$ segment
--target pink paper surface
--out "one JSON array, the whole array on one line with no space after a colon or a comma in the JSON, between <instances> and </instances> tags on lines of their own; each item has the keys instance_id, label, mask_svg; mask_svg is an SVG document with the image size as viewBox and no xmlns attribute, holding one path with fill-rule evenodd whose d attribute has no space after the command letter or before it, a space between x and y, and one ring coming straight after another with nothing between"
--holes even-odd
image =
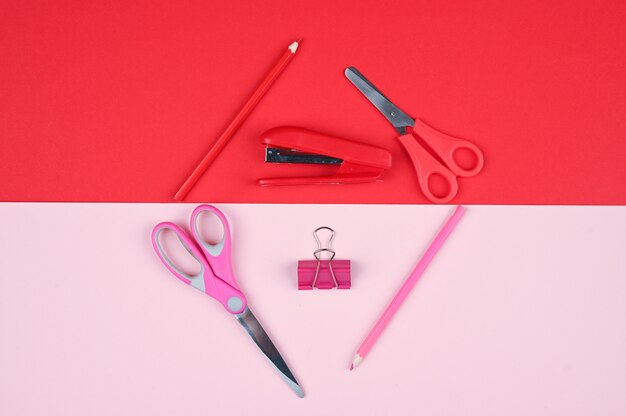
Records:
<instances>
[{"instance_id":1,"label":"pink paper surface","mask_svg":"<svg viewBox=\"0 0 626 416\"><path fill-rule=\"evenodd\" d=\"M216 302L172 277L153 254L148 234L155 223L166 219L186 224L194 205L124 204L19 204L0 204L0 415L262 415L399 414L450 415L622 415L626 413L626 207L580 207L472 206L360 367L351 373L346 370L354 351L452 210L452 206L411 206L219 205L233 225L234 268L252 309L278 346L308 394L299 400L280 380L239 326ZM345 291L297 291L296 263L316 249L311 231L322 224L335 228L337 256L353 260L353 288Z\"/></svg>"}]
</instances>

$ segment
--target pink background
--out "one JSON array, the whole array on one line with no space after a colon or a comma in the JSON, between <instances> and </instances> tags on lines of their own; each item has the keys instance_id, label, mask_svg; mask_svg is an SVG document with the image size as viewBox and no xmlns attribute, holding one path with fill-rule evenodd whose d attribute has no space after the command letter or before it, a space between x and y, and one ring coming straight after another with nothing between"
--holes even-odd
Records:
<instances>
[{"instance_id":1,"label":"pink background","mask_svg":"<svg viewBox=\"0 0 626 416\"><path fill-rule=\"evenodd\" d=\"M526 207L472 206L364 363L353 374L346 371L351 357L368 329L419 258L452 206L406 206L220 205L233 224L235 270L252 307L285 356L308 394L302 401L287 389L236 323L214 301L175 280L158 261L148 241L152 225L165 219L185 223L194 205L119 204L0 204L0 415L156 415L235 414L312 415L343 414L505 415L622 415L626 413L626 207ZM335 227L337 256L354 260L354 284L351 291L297 292L294 272L297 259L309 258L315 246L310 231L321 224Z\"/></svg>"}]
</instances>

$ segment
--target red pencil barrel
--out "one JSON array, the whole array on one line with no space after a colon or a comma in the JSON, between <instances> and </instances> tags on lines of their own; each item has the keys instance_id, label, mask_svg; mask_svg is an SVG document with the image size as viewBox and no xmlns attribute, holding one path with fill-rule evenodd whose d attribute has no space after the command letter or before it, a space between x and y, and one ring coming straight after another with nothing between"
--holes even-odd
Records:
<instances>
[{"instance_id":1,"label":"red pencil barrel","mask_svg":"<svg viewBox=\"0 0 626 416\"><path fill-rule=\"evenodd\" d=\"M295 54L295 52L288 48L272 68L236 116L201 161L174 196L174 199L179 201L183 200L209 166L217 156L260 100L287 65Z\"/></svg>"}]
</instances>

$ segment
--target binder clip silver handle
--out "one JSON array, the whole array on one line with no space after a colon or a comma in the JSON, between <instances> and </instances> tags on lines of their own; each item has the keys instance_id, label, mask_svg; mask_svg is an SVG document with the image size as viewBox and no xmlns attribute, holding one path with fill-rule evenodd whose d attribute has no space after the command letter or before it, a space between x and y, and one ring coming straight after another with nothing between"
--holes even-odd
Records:
<instances>
[{"instance_id":1,"label":"binder clip silver handle","mask_svg":"<svg viewBox=\"0 0 626 416\"><path fill-rule=\"evenodd\" d=\"M313 235L317 243L317 250L314 251L314 255L317 260L317 265L315 275L312 283L312 287L315 288L318 276L321 263L321 254L325 252L330 253L330 257L328 265L332 279L334 284L334 288L338 288L339 286L336 279L332 265L332 261L335 256L335 252L332 248L332 243L336 233L332 228L326 226L322 226L314 230ZM331 232L330 238L329 238L327 243L327 247L323 247L320 239L317 233L322 230L327 230Z\"/></svg>"}]
</instances>

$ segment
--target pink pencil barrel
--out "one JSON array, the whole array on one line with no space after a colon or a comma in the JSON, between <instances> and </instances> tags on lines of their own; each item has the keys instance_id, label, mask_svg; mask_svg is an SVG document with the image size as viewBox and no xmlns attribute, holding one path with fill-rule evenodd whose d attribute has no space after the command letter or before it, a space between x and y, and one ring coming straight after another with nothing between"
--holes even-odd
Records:
<instances>
[{"instance_id":1,"label":"pink pencil barrel","mask_svg":"<svg viewBox=\"0 0 626 416\"><path fill-rule=\"evenodd\" d=\"M349 370L353 370L368 353L384 329L424 272L436 254L442 246L465 212L465 208L461 206L457 206L454 212L437 235L415 268L406 280L391 302L378 320L374 325L357 351Z\"/></svg>"}]
</instances>

